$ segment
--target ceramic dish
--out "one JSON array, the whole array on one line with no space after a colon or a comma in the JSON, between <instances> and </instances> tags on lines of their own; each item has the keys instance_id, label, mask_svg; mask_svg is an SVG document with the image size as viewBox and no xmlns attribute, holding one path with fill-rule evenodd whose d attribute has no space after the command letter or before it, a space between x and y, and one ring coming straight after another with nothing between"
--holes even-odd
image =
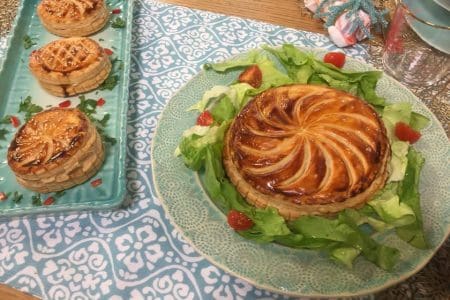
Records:
<instances>
[{"instance_id":1,"label":"ceramic dish","mask_svg":"<svg viewBox=\"0 0 450 300\"><path fill-rule=\"evenodd\" d=\"M421 22L414 18L407 18L413 30L427 43L437 49L450 55L450 11L444 9L433 1L422 1L404 0L404 2L408 7L412 13L422 20L434 25L434 26ZM447 1L439 0L443 2L449 2Z\"/></svg>"},{"instance_id":2,"label":"ceramic dish","mask_svg":"<svg viewBox=\"0 0 450 300\"><path fill-rule=\"evenodd\" d=\"M120 77L118 85L112 90L98 90L84 95L88 99L105 99L105 104L97 109L97 116L101 118L106 113L110 113L110 120L105 128L107 134L118 141L115 145L107 146L105 162L99 172L89 181L68 190L51 205L35 206L32 202L32 197L37 194L25 189L18 184L6 161L6 155L9 144L17 129L9 124L1 124L0 128L9 131L0 142L0 192L10 195L8 199L0 202L0 217L29 214L88 209L103 209L116 207L122 204L125 196L126 115L127 111L131 31L133 1L116 1L113 8L121 9L120 14L111 15L113 19L120 17L125 20L129 20L124 28L112 28L110 23L100 32L89 37L99 42L102 47L110 49L115 53L110 57L116 57L122 61L122 68L115 73ZM28 57L32 51L58 38L44 30L36 14L36 8L37 0L24 0L20 5L17 17L8 42L6 56L0 68L0 117L11 115L17 116L24 125L24 113L18 113L19 103L30 95L33 103L38 105L45 109L51 106L56 106L63 101L69 99L73 108L80 102L78 96L67 98L60 98L52 96L42 89L28 69ZM23 45L24 36L29 36L35 45L26 50ZM12 201L14 191L24 196L18 204ZM102 184L96 187L91 186L91 181L101 178ZM42 201L53 194L40 195Z\"/></svg>"},{"instance_id":3,"label":"ceramic dish","mask_svg":"<svg viewBox=\"0 0 450 300\"><path fill-rule=\"evenodd\" d=\"M398 238L392 232L379 235L375 238L381 242L401 250L401 258L394 270L389 273L362 259L357 259L353 269L348 269L331 261L323 254L313 251L292 249L275 244L258 244L242 238L228 226L225 215L210 200L202 186L200 175L185 167L181 159L173 156L183 131L194 124L197 116L195 112L187 112L187 108L198 101L206 90L216 85L226 85L234 81L238 75L237 71L224 74L218 74L212 71L203 71L192 80L171 99L161 117L152 146L152 156L153 176L158 195L173 223L189 242L210 261L226 271L244 279L259 287L289 295L317 297L336 296L341 297L373 293L404 280L422 268L430 259L449 234L450 228L450 190L446 177L450 170L450 165L441 163L450 159L450 145L443 129L432 113L406 88L390 77L384 75L377 86L378 94L387 98L389 102L399 101L413 103L413 110L430 117L431 123L423 132L423 136L415 147L422 152L426 159L421 179L422 207L424 222L424 229L431 246L429 250L420 250L412 247ZM352 59L347 59L346 69L365 71L373 69L365 63ZM326 51L313 50L320 58Z\"/></svg>"},{"instance_id":4,"label":"ceramic dish","mask_svg":"<svg viewBox=\"0 0 450 300\"><path fill-rule=\"evenodd\" d=\"M444 8L448 11L450 11L450 1L448 0L434 0L434 2L435 2L439 5Z\"/></svg>"}]
</instances>

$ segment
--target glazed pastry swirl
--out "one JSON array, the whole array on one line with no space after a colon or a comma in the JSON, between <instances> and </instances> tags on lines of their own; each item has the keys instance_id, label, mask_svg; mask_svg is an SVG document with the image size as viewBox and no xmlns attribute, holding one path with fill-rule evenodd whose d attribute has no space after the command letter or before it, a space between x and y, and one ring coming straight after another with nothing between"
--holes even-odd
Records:
<instances>
[{"instance_id":1,"label":"glazed pastry swirl","mask_svg":"<svg viewBox=\"0 0 450 300\"><path fill-rule=\"evenodd\" d=\"M368 189L377 177L385 173L387 158L390 150L383 125L374 110L360 99L344 92L324 87L307 85L294 85L269 90L258 96L247 105L235 119L227 135L225 159L230 158L235 169L226 166L229 175L233 182L239 186L242 179L261 194L281 196L283 200L298 204L326 204L344 201ZM239 178L232 174L235 171L239 172ZM251 194L248 190L243 194Z\"/></svg>"}]
</instances>

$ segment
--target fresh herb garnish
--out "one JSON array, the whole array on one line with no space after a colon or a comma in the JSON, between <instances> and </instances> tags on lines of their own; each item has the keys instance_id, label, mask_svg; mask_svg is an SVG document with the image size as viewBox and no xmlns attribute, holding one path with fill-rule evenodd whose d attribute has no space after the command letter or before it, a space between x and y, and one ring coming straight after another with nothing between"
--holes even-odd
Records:
<instances>
[{"instance_id":1,"label":"fresh herb garnish","mask_svg":"<svg viewBox=\"0 0 450 300\"><path fill-rule=\"evenodd\" d=\"M0 128L0 140L6 140L6 134L10 133L9 132L8 130L2 128L1 130Z\"/></svg>"},{"instance_id":2,"label":"fresh herb garnish","mask_svg":"<svg viewBox=\"0 0 450 300\"><path fill-rule=\"evenodd\" d=\"M120 77L116 74L111 74L99 87L100 90L113 90L114 88L118 83Z\"/></svg>"},{"instance_id":3,"label":"fresh herb garnish","mask_svg":"<svg viewBox=\"0 0 450 300\"><path fill-rule=\"evenodd\" d=\"M103 38L99 38L99 41L102 42L105 40Z\"/></svg>"},{"instance_id":4,"label":"fresh herb garnish","mask_svg":"<svg viewBox=\"0 0 450 300\"><path fill-rule=\"evenodd\" d=\"M11 123L10 119L11 115L6 115L1 119L0 120L0 124L9 124Z\"/></svg>"},{"instance_id":5,"label":"fresh herb garnish","mask_svg":"<svg viewBox=\"0 0 450 300\"><path fill-rule=\"evenodd\" d=\"M111 23L112 28L124 28L126 25L125 19L124 21L121 17L117 17L113 19Z\"/></svg>"},{"instance_id":6,"label":"fresh herb garnish","mask_svg":"<svg viewBox=\"0 0 450 300\"><path fill-rule=\"evenodd\" d=\"M64 190L56 192L53 196L55 199L59 199L60 198L64 195L65 195L66 191Z\"/></svg>"},{"instance_id":7,"label":"fresh herb garnish","mask_svg":"<svg viewBox=\"0 0 450 300\"><path fill-rule=\"evenodd\" d=\"M28 49L37 44L35 41L37 40L36 38L32 38L28 35L25 35L23 38L23 47L26 49Z\"/></svg>"},{"instance_id":8,"label":"fresh herb garnish","mask_svg":"<svg viewBox=\"0 0 450 300\"><path fill-rule=\"evenodd\" d=\"M113 90L118 83L120 78L118 71L123 69L123 62L116 57L117 58L112 59L111 61L112 65L112 69L107 79L99 86L99 90Z\"/></svg>"},{"instance_id":9,"label":"fresh herb garnish","mask_svg":"<svg viewBox=\"0 0 450 300\"><path fill-rule=\"evenodd\" d=\"M32 196L32 205L35 206L42 206L42 203L41 196L38 192L38 194Z\"/></svg>"},{"instance_id":10,"label":"fresh herb garnish","mask_svg":"<svg viewBox=\"0 0 450 300\"><path fill-rule=\"evenodd\" d=\"M96 112L96 109L97 101L93 99L85 99L87 98L83 95L79 97L80 101L80 104L77 105L77 108L84 113L90 118L92 117L90 116Z\"/></svg>"},{"instance_id":11,"label":"fresh herb garnish","mask_svg":"<svg viewBox=\"0 0 450 300\"><path fill-rule=\"evenodd\" d=\"M79 110L86 114L96 127L98 132L105 143L108 143L112 145L116 144L116 139L112 137L105 133L105 128L110 118L110 114L105 114L101 120L93 116L96 112L97 104L97 100L91 99L86 99L84 95L79 97L81 103L77 107Z\"/></svg>"},{"instance_id":12,"label":"fresh herb garnish","mask_svg":"<svg viewBox=\"0 0 450 300\"><path fill-rule=\"evenodd\" d=\"M15 191L13 195L12 200L14 203L19 204L23 198L23 195L16 191Z\"/></svg>"},{"instance_id":13,"label":"fresh herb garnish","mask_svg":"<svg viewBox=\"0 0 450 300\"><path fill-rule=\"evenodd\" d=\"M30 101L32 100L31 96L27 96L24 100L20 102L18 112L25 112L25 122L26 122L35 114L42 111L43 109L42 107L35 104Z\"/></svg>"}]
</instances>

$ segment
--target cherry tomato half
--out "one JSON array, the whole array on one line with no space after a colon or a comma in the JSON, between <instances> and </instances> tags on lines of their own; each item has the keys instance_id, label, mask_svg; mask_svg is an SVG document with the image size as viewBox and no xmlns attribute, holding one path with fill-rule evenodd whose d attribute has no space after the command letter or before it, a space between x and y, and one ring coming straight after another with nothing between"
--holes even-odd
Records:
<instances>
[{"instance_id":1,"label":"cherry tomato half","mask_svg":"<svg viewBox=\"0 0 450 300\"><path fill-rule=\"evenodd\" d=\"M416 142L420 139L421 135L421 133L417 131L412 128L407 124L403 122L398 122L395 127L395 134L399 140L403 141L407 141L411 144L415 143Z\"/></svg>"},{"instance_id":2,"label":"cherry tomato half","mask_svg":"<svg viewBox=\"0 0 450 300\"><path fill-rule=\"evenodd\" d=\"M119 8L114 9L112 10L112 14L120 14L121 13L121 9Z\"/></svg>"},{"instance_id":3,"label":"cherry tomato half","mask_svg":"<svg viewBox=\"0 0 450 300\"><path fill-rule=\"evenodd\" d=\"M196 125L205 126L210 126L214 121L213 117L210 112L205 110L198 116L196 123Z\"/></svg>"},{"instance_id":4,"label":"cherry tomato half","mask_svg":"<svg viewBox=\"0 0 450 300\"><path fill-rule=\"evenodd\" d=\"M345 54L340 52L328 52L324 57L324 62L327 63L333 64L335 66L339 68L341 68L344 66L346 58Z\"/></svg>"},{"instance_id":5,"label":"cherry tomato half","mask_svg":"<svg viewBox=\"0 0 450 300\"><path fill-rule=\"evenodd\" d=\"M247 83L253 87L255 88L259 88L261 86L262 82L262 73L260 69L257 65L252 65L248 67L240 74L238 81L239 79L239 82L243 82Z\"/></svg>"},{"instance_id":6,"label":"cherry tomato half","mask_svg":"<svg viewBox=\"0 0 450 300\"><path fill-rule=\"evenodd\" d=\"M227 221L231 228L238 231L250 229L254 224L252 220L248 218L245 214L236 210L230 210L227 216Z\"/></svg>"}]
</instances>

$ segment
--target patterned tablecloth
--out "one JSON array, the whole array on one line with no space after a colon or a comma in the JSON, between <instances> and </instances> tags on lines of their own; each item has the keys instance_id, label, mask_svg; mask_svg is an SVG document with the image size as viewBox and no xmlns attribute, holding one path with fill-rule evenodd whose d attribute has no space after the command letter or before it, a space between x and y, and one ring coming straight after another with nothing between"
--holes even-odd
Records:
<instances>
[{"instance_id":1,"label":"patterned tablecloth","mask_svg":"<svg viewBox=\"0 0 450 300\"><path fill-rule=\"evenodd\" d=\"M128 122L127 190L135 201L129 208L116 211L72 214L58 214L39 217L22 217L14 220L0 221L0 282L44 298L59 299L122 299L161 298L165 297L187 299L245 299L281 298L282 296L257 288L242 280L226 273L208 262L191 247L172 226L155 195L151 174L150 147L159 115L175 92L193 77L206 61L218 61L263 44L277 45L288 42L301 46L317 47L333 49L333 45L325 36L232 17L197 11L147 0L136 1L133 23L132 56ZM361 45L346 50L350 56L366 59L368 54ZM5 37L0 42L0 60L4 53Z\"/></svg>"}]
</instances>

